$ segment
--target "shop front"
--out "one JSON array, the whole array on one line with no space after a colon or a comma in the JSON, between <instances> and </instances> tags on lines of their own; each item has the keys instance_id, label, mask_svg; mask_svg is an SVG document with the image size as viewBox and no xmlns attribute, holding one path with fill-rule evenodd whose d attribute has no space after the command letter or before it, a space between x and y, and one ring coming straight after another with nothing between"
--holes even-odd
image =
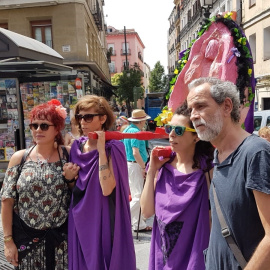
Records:
<instances>
[{"instance_id":1,"label":"shop front","mask_svg":"<svg viewBox=\"0 0 270 270\"><path fill-rule=\"evenodd\" d=\"M52 99L58 99L67 110L68 114L66 121L66 132L70 130L70 119L72 116L72 109L79 98L85 94L84 87L84 75L75 71L70 67L63 65L63 57L55 51L44 44L32 39L1 28L0 29L0 182L7 167L9 160L14 152L21 149L27 148L33 144L28 119L29 113L34 106L48 101Z\"/></svg>"}]
</instances>

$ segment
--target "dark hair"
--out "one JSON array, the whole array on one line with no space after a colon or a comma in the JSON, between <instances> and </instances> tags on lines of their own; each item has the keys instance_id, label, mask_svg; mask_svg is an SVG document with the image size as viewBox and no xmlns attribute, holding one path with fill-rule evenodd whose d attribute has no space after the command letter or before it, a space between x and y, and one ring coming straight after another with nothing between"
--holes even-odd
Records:
<instances>
[{"instance_id":1,"label":"dark hair","mask_svg":"<svg viewBox=\"0 0 270 270\"><path fill-rule=\"evenodd\" d=\"M210 142L199 140L196 144L193 159L193 163L192 168L195 169L195 168L202 169L205 171L211 170L212 166L212 162L213 158L214 148ZM185 101L181 106L177 108L174 114L178 115L182 115L189 118L189 124L191 128L195 128L194 127L190 118L191 113L190 110L187 105L187 101L185 99ZM201 160L205 160L206 164L206 168L203 168L203 164L201 164Z\"/></svg>"},{"instance_id":2,"label":"dark hair","mask_svg":"<svg viewBox=\"0 0 270 270\"><path fill-rule=\"evenodd\" d=\"M94 108L98 114L106 115L108 117L102 126L102 127L105 131L110 129L115 121L115 117L111 108L108 102L104 97L95 95L86 95L79 100L75 106L74 111L75 115L80 113L78 112L83 111L85 111ZM79 127L79 131L82 136L83 133L81 127L80 122L76 120L76 123Z\"/></svg>"},{"instance_id":3,"label":"dark hair","mask_svg":"<svg viewBox=\"0 0 270 270\"><path fill-rule=\"evenodd\" d=\"M64 140L62 135L61 130L63 130L65 126L65 119L62 117L60 115L56 109L56 105L47 103L43 103L43 104L38 105L33 108L30 113L30 120L31 122L36 119L41 120L46 120L52 122L58 132L58 133L55 138L55 140L59 146L64 144Z\"/></svg>"}]
</instances>

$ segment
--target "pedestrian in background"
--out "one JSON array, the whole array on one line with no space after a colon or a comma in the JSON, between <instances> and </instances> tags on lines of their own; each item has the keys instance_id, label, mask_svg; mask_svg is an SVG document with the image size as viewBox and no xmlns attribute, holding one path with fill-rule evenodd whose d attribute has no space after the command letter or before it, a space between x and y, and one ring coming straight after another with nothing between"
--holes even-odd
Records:
<instances>
[{"instance_id":1,"label":"pedestrian in background","mask_svg":"<svg viewBox=\"0 0 270 270\"><path fill-rule=\"evenodd\" d=\"M145 219L140 217L140 199L143 188L145 173L145 164L148 158L146 147L146 142L142 140L132 139L124 139L123 142L124 142L127 158L128 170L129 184L131 196L132 200L130 201L131 221L132 227L135 232L136 230L143 231L150 231L153 229L151 227L146 225ZM132 116L128 119L131 123L122 133L136 133L141 131L144 127L147 119L151 117L147 115L144 110L140 109L136 109L132 111ZM139 218L141 220L138 227Z\"/></svg>"},{"instance_id":2,"label":"pedestrian in background","mask_svg":"<svg viewBox=\"0 0 270 270\"><path fill-rule=\"evenodd\" d=\"M124 105L122 105L121 110L119 116L122 116L127 117L126 108Z\"/></svg>"},{"instance_id":3,"label":"pedestrian in background","mask_svg":"<svg viewBox=\"0 0 270 270\"><path fill-rule=\"evenodd\" d=\"M78 129L78 125L77 127L75 117L72 117L70 122L71 130L72 131L67 132L64 138L64 144L67 146L71 146L74 140L79 138L80 136L79 130Z\"/></svg>"},{"instance_id":4,"label":"pedestrian in background","mask_svg":"<svg viewBox=\"0 0 270 270\"><path fill-rule=\"evenodd\" d=\"M136 270L135 254L130 223L129 196L128 175L125 151L123 143L115 140L105 141L105 131L109 130L115 120L113 112L105 98L93 95L88 95L81 98L76 104L74 109L76 122L79 127L80 134L85 136L73 142L71 149L70 160L81 167L75 186L72 191L72 198L69 215L69 233L68 237L69 251L69 270L93 270L108 269L112 270L127 269ZM97 140L87 138L89 132L95 132L98 136Z\"/></svg>"},{"instance_id":5,"label":"pedestrian in background","mask_svg":"<svg viewBox=\"0 0 270 270\"><path fill-rule=\"evenodd\" d=\"M200 139L211 142L216 147L214 161L215 168L210 190L210 196L212 219L212 225L208 250L206 254L206 269L243 269L247 270L264 269L269 269L270 263L270 150L269 143L255 135L250 134L241 128L239 108L240 104L239 92L233 83L221 81L215 78L201 78L193 81L189 86L188 105L191 111L191 119ZM222 218L222 214L227 225L222 225L223 230L221 230ZM238 252L234 251L238 248Z\"/></svg>"},{"instance_id":6,"label":"pedestrian in background","mask_svg":"<svg viewBox=\"0 0 270 270\"><path fill-rule=\"evenodd\" d=\"M70 148L61 146L64 142L61 132L65 125L66 111L58 100L51 101L32 108L30 119L31 122L30 127L35 145L31 149L16 151L11 158L8 167L1 192L2 209L1 209L5 249L5 256L8 262L17 267L16 269L33 270L47 269L67 269L67 220L70 195L68 191L68 179L74 178L77 174L79 168L75 165L71 165L71 170L67 169L65 174L66 180L62 175L63 167L68 163L68 155Z\"/></svg>"},{"instance_id":7,"label":"pedestrian in background","mask_svg":"<svg viewBox=\"0 0 270 270\"><path fill-rule=\"evenodd\" d=\"M165 125L165 130L169 135L169 141L173 151L170 158L166 158L162 159L154 155L155 147L151 154L145 185L141 198L142 213L144 217L148 218L155 214L151 243L149 266L149 270L174 269L197 270L205 269L203 252L208 246L210 230L209 206L208 193L212 171L212 164L214 148L209 142L200 141L190 119L190 112L187 108L186 102L176 110L171 120L170 124Z\"/></svg>"},{"instance_id":8,"label":"pedestrian in background","mask_svg":"<svg viewBox=\"0 0 270 270\"><path fill-rule=\"evenodd\" d=\"M269 126L265 126L265 127L260 128L258 132L258 135L262 138L268 141L269 143L270 141L270 128Z\"/></svg>"}]
</instances>

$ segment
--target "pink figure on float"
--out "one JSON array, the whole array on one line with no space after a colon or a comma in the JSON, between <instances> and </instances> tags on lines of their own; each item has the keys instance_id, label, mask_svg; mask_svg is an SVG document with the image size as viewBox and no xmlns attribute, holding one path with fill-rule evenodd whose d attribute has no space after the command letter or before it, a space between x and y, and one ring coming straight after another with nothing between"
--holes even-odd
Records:
<instances>
[{"instance_id":1,"label":"pink figure on float","mask_svg":"<svg viewBox=\"0 0 270 270\"><path fill-rule=\"evenodd\" d=\"M253 100L255 88L255 83L253 71L253 63L249 46L244 35L238 25L231 19L230 15L226 17L226 13L225 16L212 19L209 27L193 44L190 49L189 55L186 63L179 74L168 102L168 107L174 112L178 106L182 105L188 94L188 84L195 79L202 77L215 77L225 81L230 81L236 84L240 93L241 107L241 116L240 123L244 124L244 128L249 132L253 132ZM184 52L180 52L180 59L184 55Z\"/></svg>"}]
</instances>

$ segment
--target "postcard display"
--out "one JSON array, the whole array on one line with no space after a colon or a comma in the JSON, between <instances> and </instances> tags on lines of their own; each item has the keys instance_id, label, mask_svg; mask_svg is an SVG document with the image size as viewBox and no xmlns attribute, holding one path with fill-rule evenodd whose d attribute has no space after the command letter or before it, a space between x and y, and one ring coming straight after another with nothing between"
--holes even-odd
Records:
<instances>
[{"instance_id":1,"label":"postcard display","mask_svg":"<svg viewBox=\"0 0 270 270\"><path fill-rule=\"evenodd\" d=\"M25 138L26 148L29 148L33 143L33 142L29 126L30 122L29 118L29 114L32 108L37 105L44 103L52 99L58 99L67 110L68 115L66 121L65 131L63 131L63 135L68 131L70 131L70 119L72 116L72 109L76 103L78 99L82 96L82 90L76 90L75 85L75 81L53 81L49 82L20 83L20 89L24 115Z\"/></svg>"},{"instance_id":2,"label":"postcard display","mask_svg":"<svg viewBox=\"0 0 270 270\"><path fill-rule=\"evenodd\" d=\"M17 91L17 79L0 79L0 162L8 162L15 151L15 140L14 131L19 128L18 116L17 99L16 91ZM6 172L4 166L0 166L0 173Z\"/></svg>"}]
</instances>

